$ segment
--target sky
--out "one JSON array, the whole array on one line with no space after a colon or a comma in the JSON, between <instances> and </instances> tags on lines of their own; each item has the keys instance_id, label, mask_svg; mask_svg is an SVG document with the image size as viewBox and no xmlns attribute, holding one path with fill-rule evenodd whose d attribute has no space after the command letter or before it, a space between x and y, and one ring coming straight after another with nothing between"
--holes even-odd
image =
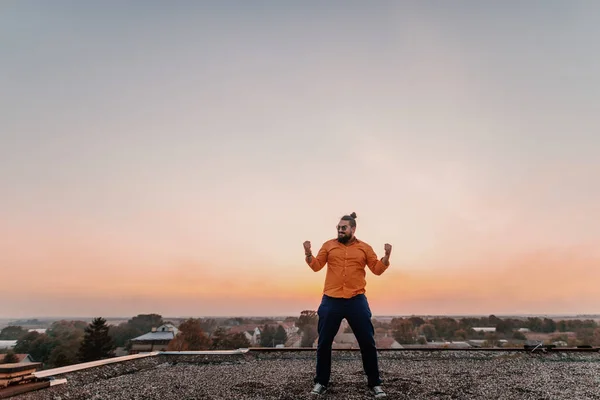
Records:
<instances>
[{"instance_id":1,"label":"sky","mask_svg":"<svg viewBox=\"0 0 600 400\"><path fill-rule=\"evenodd\" d=\"M368 271L366 293L374 315L447 314L523 314L600 313L600 157L600 47L600 3L585 1L478 2L474 1L363 2L193 1L104 1L100 2L7 0L0 5L0 259L1 290L0 317L63 316L128 316L153 312L168 316L248 315L299 315L302 310L318 308L326 271L314 272L304 263L303 241L310 240L315 254L324 242L336 236L335 226L342 215L357 212L357 237L369 243L381 258L385 242L393 245L390 268L380 277Z\"/></svg>"}]
</instances>

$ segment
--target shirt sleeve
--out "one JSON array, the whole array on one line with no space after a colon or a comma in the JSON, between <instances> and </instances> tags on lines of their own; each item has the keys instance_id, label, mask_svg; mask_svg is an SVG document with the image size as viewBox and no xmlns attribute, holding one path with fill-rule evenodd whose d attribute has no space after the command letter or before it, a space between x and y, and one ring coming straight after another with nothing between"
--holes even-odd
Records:
<instances>
[{"instance_id":1,"label":"shirt sleeve","mask_svg":"<svg viewBox=\"0 0 600 400\"><path fill-rule=\"evenodd\" d=\"M368 246L366 250L367 261L367 265L372 272L376 275L381 275L389 267L382 263L380 259L378 259L376 254L371 246Z\"/></svg>"},{"instance_id":2,"label":"shirt sleeve","mask_svg":"<svg viewBox=\"0 0 600 400\"><path fill-rule=\"evenodd\" d=\"M327 262L328 254L328 250L325 244L323 244L316 257L314 255L312 258L311 262L309 263L308 264L313 271L317 272L323 268Z\"/></svg>"}]
</instances>

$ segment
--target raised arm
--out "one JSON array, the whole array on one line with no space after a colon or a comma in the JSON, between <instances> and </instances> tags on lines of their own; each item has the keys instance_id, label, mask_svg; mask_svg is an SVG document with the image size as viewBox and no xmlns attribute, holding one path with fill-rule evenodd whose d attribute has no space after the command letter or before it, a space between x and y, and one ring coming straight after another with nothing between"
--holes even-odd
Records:
<instances>
[{"instance_id":1,"label":"raised arm","mask_svg":"<svg viewBox=\"0 0 600 400\"><path fill-rule=\"evenodd\" d=\"M384 250L385 248L385 253L384 257L380 260L378 259L376 254L373 249L369 246L366 251L367 259L367 265L372 272L376 275L381 275L385 271L386 271L390 264L389 259L391 252L391 245L386 244Z\"/></svg>"},{"instance_id":2,"label":"raised arm","mask_svg":"<svg viewBox=\"0 0 600 400\"><path fill-rule=\"evenodd\" d=\"M317 272L323 268L326 265L327 261L328 252L324 245L323 245L315 258L312 254L310 241L306 241L304 243L305 257L306 255L305 261L313 271Z\"/></svg>"}]
</instances>

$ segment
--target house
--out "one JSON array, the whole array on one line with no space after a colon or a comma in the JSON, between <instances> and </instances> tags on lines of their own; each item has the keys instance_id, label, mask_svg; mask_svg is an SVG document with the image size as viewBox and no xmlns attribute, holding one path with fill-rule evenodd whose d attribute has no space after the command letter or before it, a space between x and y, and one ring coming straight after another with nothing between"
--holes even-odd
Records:
<instances>
[{"instance_id":1,"label":"house","mask_svg":"<svg viewBox=\"0 0 600 400\"><path fill-rule=\"evenodd\" d=\"M396 341L393 337L389 336L384 336L382 337L376 338L376 347L379 349L400 348L404 347Z\"/></svg>"},{"instance_id":2,"label":"house","mask_svg":"<svg viewBox=\"0 0 600 400\"><path fill-rule=\"evenodd\" d=\"M282 323L278 323L285 329L286 334L289 335L297 333L299 329L295 324L294 322L280 322Z\"/></svg>"},{"instance_id":3,"label":"house","mask_svg":"<svg viewBox=\"0 0 600 400\"><path fill-rule=\"evenodd\" d=\"M472 329L477 332L496 332L496 328L494 327L473 327Z\"/></svg>"},{"instance_id":4,"label":"house","mask_svg":"<svg viewBox=\"0 0 600 400\"><path fill-rule=\"evenodd\" d=\"M229 334L243 333L246 338L247 338L251 345L256 345L260 343L260 339L261 331L258 325L239 325L231 327L228 331L228 335Z\"/></svg>"},{"instance_id":5,"label":"house","mask_svg":"<svg viewBox=\"0 0 600 400\"><path fill-rule=\"evenodd\" d=\"M354 333L338 333L334 338L332 346L333 349L346 349L359 348L357 340Z\"/></svg>"},{"instance_id":6,"label":"house","mask_svg":"<svg viewBox=\"0 0 600 400\"><path fill-rule=\"evenodd\" d=\"M301 347L302 340L302 336L297 333L293 333L289 335L288 334L288 338L285 344L285 347L292 347L297 348Z\"/></svg>"},{"instance_id":7,"label":"house","mask_svg":"<svg viewBox=\"0 0 600 400\"><path fill-rule=\"evenodd\" d=\"M169 343L178 333L178 329L172 324L165 324L153 329L152 327L152 331L137 337L130 340L131 344L130 354L136 354L142 352L149 352L166 350Z\"/></svg>"},{"instance_id":8,"label":"house","mask_svg":"<svg viewBox=\"0 0 600 400\"><path fill-rule=\"evenodd\" d=\"M480 348L485 344L486 340L472 339L470 340L468 340L467 343L472 347Z\"/></svg>"},{"instance_id":9,"label":"house","mask_svg":"<svg viewBox=\"0 0 600 400\"><path fill-rule=\"evenodd\" d=\"M16 355L18 360L17 363L24 364L34 363L35 362L31 357L29 354L14 354ZM5 354L0 354L0 364L3 364L6 356Z\"/></svg>"}]
</instances>

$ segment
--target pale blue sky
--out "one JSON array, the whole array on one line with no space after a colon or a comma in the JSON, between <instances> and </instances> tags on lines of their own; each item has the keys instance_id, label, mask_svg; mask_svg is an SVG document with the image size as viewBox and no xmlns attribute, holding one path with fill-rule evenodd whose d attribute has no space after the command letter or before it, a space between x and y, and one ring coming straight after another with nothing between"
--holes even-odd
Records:
<instances>
[{"instance_id":1,"label":"pale blue sky","mask_svg":"<svg viewBox=\"0 0 600 400\"><path fill-rule=\"evenodd\" d=\"M184 260L230 268L231 273L272 275L282 267L298 269L273 278L286 282L301 277L318 285L324 276L308 275L302 263L301 243L309 238L315 246L332 236L338 217L355 210L359 216L359 234L381 254L385 242L394 244L397 267L410 272L473 267L490 258L509 260L536 251L586 252L597 248L600 235L600 117L600 3L585 1L478 2L474 1L363 2L351 1L286 3L271 1L173 1L4 1L0 7L0 214L1 265L20 265L35 271L39 263L23 256L23 250L35 248L47 265L63 265L55 246L80 254L82 264L102 253L116 272L127 259L133 272L143 269L168 271L172 263Z\"/></svg>"}]
</instances>

